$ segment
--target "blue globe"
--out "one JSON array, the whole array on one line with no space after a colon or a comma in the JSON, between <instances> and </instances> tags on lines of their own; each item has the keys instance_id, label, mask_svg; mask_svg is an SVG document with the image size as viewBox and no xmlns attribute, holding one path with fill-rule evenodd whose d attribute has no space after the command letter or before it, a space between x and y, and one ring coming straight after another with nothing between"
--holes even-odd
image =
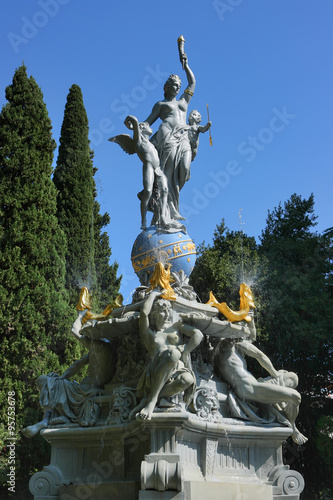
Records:
<instances>
[{"instance_id":1,"label":"blue globe","mask_svg":"<svg viewBox=\"0 0 333 500\"><path fill-rule=\"evenodd\" d=\"M171 272L178 272L183 270L186 276L190 275L193 269L196 258L196 247L189 235L181 231L173 233L168 233L156 228L155 226L151 226L139 234L134 243L132 250L131 257L133 268L139 279L141 284L147 285L151 274L155 266L159 262L171 264Z\"/></svg>"}]
</instances>

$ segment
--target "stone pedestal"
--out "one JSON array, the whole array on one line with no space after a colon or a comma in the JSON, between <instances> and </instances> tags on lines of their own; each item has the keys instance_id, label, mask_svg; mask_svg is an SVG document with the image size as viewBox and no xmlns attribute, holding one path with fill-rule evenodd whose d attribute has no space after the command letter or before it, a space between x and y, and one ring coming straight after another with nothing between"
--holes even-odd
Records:
<instances>
[{"instance_id":1,"label":"stone pedestal","mask_svg":"<svg viewBox=\"0 0 333 500\"><path fill-rule=\"evenodd\" d=\"M80 427L51 429L43 430L42 434L52 445L51 464L31 477L30 490L36 500L110 499L115 500L203 500L238 499L275 500L298 500L304 485L302 476L282 464L282 444L292 432L289 428L277 426L261 426L225 418L220 422L206 422L191 413L182 412L154 413L151 421L84 428Z\"/></svg>"}]
</instances>

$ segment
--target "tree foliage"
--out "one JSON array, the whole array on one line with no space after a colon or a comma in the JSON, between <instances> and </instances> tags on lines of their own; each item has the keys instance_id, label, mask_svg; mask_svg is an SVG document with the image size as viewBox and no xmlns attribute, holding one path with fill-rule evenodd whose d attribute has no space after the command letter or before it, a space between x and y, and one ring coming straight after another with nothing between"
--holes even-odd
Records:
<instances>
[{"instance_id":1,"label":"tree foliage","mask_svg":"<svg viewBox=\"0 0 333 500\"><path fill-rule=\"evenodd\" d=\"M57 202L57 216L61 227L65 233L68 244L66 255L66 287L69 291L71 304L76 305L80 288L85 285L91 288L96 282L96 274L94 262L94 222L93 218L94 194L93 167L88 137L88 121L80 88L76 85L72 85L68 94L61 131L58 159L53 178L54 183L58 191Z\"/></svg>"},{"instance_id":2,"label":"tree foliage","mask_svg":"<svg viewBox=\"0 0 333 500\"><path fill-rule=\"evenodd\" d=\"M299 378L299 390L302 395L302 403L300 409L299 424L304 433L309 439L304 451L304 456L300 457L297 466L305 476L309 498L315 498L315 493L327 480L327 470L323 467L316 447L317 423L321 417L332 413L332 400L328 397L329 389L332 385L333 322L332 271L332 240L329 235L323 236L315 232L316 218L314 214L314 198L312 194L307 200L293 193L289 200L268 213L267 224L261 236L260 254L267 259L268 272L262 287L262 308L259 326L269 335L265 350L277 367L295 371Z\"/></svg>"},{"instance_id":3,"label":"tree foliage","mask_svg":"<svg viewBox=\"0 0 333 500\"><path fill-rule=\"evenodd\" d=\"M302 392L317 394L319 389L324 387L328 381L332 381L332 366L331 362L332 350L332 324L333 316L332 291L328 278L332 272L330 257L330 241L313 231L316 223L314 212L314 200L312 194L307 200L293 194L291 199L268 214L267 225L262 233L260 251L268 260L268 274L262 288L265 306L262 312L262 325L269 333L268 349L274 345L271 350L279 364L287 369L292 368L302 375L300 385Z\"/></svg>"},{"instance_id":4,"label":"tree foliage","mask_svg":"<svg viewBox=\"0 0 333 500\"><path fill-rule=\"evenodd\" d=\"M103 229L110 223L110 217L108 213L100 214L100 206L96 199L94 202L94 241L95 247L94 260L97 280L93 295L96 311L104 308L106 304L115 299L119 292L121 277L117 277L118 264L116 263L110 264L111 251L108 234Z\"/></svg>"},{"instance_id":5,"label":"tree foliage","mask_svg":"<svg viewBox=\"0 0 333 500\"><path fill-rule=\"evenodd\" d=\"M255 290L260 278L259 259L256 241L253 237L249 237L241 231L236 232L228 230L223 219L214 232L212 245L199 244L197 255L197 259L195 267L190 277L190 282L201 300L207 303L209 296L211 290L220 302L226 301L228 305L237 310L239 307L239 286L243 281Z\"/></svg>"},{"instance_id":6,"label":"tree foliage","mask_svg":"<svg viewBox=\"0 0 333 500\"><path fill-rule=\"evenodd\" d=\"M66 235L68 246L66 256L66 286L70 294L70 303L75 307L81 286L87 286L94 296L94 307L97 309L106 305L118 292L120 280L116 278L117 264L110 265L109 260L111 253L108 235L101 230L110 222L109 214L100 215L100 205L96 201L96 190L94 178L97 169L93 167L93 153L90 148L88 136L88 120L80 87L74 83L70 89L67 98L61 132L59 152L53 180L58 191L57 204L57 214L59 222Z\"/></svg>"},{"instance_id":7,"label":"tree foliage","mask_svg":"<svg viewBox=\"0 0 333 500\"><path fill-rule=\"evenodd\" d=\"M239 304L238 295L239 283L243 281L252 287L256 308L255 315L260 347L270 358L277 369L284 369L296 372L299 378L299 390L303 396L298 423L301 430L310 440L301 450L288 443L289 454L286 458L292 466L304 475L306 483L305 499L310 500L318 499L320 490L330 485L331 460L322 460L324 444L332 441L328 433L323 431L323 424L333 412L333 400L328 396L332 391L333 302L332 228L321 235L315 232L316 218L314 211L314 199L312 195L306 200L294 193L289 200L268 213L267 220L258 247L254 239L239 232L232 232L227 229L223 220L215 231L212 245L199 245L197 263L189 280L200 298L206 303L210 289L220 302L225 301L230 307L238 309ZM250 363L250 371L254 368Z\"/></svg>"},{"instance_id":8,"label":"tree foliage","mask_svg":"<svg viewBox=\"0 0 333 500\"><path fill-rule=\"evenodd\" d=\"M56 218L56 191L51 179L53 151L56 145L51 135L51 124L43 98L42 92L32 77L28 78L26 69L23 64L15 73L12 84L6 88L7 103L0 114L0 332L0 380L1 422L7 422L6 415L8 391L15 391L17 434L19 429L40 419L41 413L35 384L38 376L56 370L66 361L69 351L75 355L72 341L68 339L67 321L71 314L67 304L67 296L65 288L65 264L66 240ZM17 454L16 472L17 484L27 484L29 472L46 459L42 451L45 446L41 439L29 441L19 438L17 442ZM2 438L8 437L3 427ZM7 479L2 476L1 481Z\"/></svg>"}]
</instances>

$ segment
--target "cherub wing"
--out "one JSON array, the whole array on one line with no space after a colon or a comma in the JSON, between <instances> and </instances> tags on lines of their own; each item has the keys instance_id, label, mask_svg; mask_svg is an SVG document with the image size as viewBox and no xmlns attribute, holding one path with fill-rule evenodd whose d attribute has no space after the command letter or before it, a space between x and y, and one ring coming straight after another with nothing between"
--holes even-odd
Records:
<instances>
[{"instance_id":1,"label":"cherub wing","mask_svg":"<svg viewBox=\"0 0 333 500\"><path fill-rule=\"evenodd\" d=\"M116 136L115 136L108 139L109 141L117 143L124 151L130 155L134 154L136 151L135 152L135 147L133 139L127 134L121 134Z\"/></svg>"}]
</instances>

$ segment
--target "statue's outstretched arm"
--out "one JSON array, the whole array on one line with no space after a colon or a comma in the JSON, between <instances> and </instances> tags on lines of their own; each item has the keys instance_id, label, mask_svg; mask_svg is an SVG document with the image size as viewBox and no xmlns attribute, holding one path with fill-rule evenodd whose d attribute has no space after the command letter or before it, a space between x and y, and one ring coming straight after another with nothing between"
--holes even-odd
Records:
<instances>
[{"instance_id":1,"label":"statue's outstretched arm","mask_svg":"<svg viewBox=\"0 0 333 500\"><path fill-rule=\"evenodd\" d=\"M152 291L144 302L140 312L139 325L140 336L143 343L146 345L146 339L148 334L150 322L149 321L149 315L152 309L154 302L154 301L157 297L161 295L161 293L156 291Z\"/></svg>"},{"instance_id":2,"label":"statue's outstretched arm","mask_svg":"<svg viewBox=\"0 0 333 500\"><path fill-rule=\"evenodd\" d=\"M188 103L192 97L193 96L196 84L196 80L194 74L188 65L188 62L186 54L184 56L184 69L186 73L188 84L183 95L182 94L182 99L185 99Z\"/></svg>"},{"instance_id":3,"label":"statue's outstretched arm","mask_svg":"<svg viewBox=\"0 0 333 500\"><path fill-rule=\"evenodd\" d=\"M212 123L210 120L205 126L200 126L199 125L198 130L200 133L204 133L211 127Z\"/></svg>"},{"instance_id":4,"label":"statue's outstretched arm","mask_svg":"<svg viewBox=\"0 0 333 500\"><path fill-rule=\"evenodd\" d=\"M79 373L84 366L89 363L89 361L90 353L88 353L79 360L78 360L68 367L64 374L59 378L64 379L68 379Z\"/></svg>"},{"instance_id":5,"label":"statue's outstretched arm","mask_svg":"<svg viewBox=\"0 0 333 500\"><path fill-rule=\"evenodd\" d=\"M250 342L244 340L236 344L236 348L242 353L251 357L257 360L260 364L272 377L277 378L279 374L268 357L260 350Z\"/></svg>"},{"instance_id":6,"label":"statue's outstretched arm","mask_svg":"<svg viewBox=\"0 0 333 500\"><path fill-rule=\"evenodd\" d=\"M82 320L88 309L83 310L85 311L80 311L78 312L78 316L73 324L71 331L72 335L81 343L86 347L89 349L91 345L91 339L80 333L80 331L82 328Z\"/></svg>"}]
</instances>

